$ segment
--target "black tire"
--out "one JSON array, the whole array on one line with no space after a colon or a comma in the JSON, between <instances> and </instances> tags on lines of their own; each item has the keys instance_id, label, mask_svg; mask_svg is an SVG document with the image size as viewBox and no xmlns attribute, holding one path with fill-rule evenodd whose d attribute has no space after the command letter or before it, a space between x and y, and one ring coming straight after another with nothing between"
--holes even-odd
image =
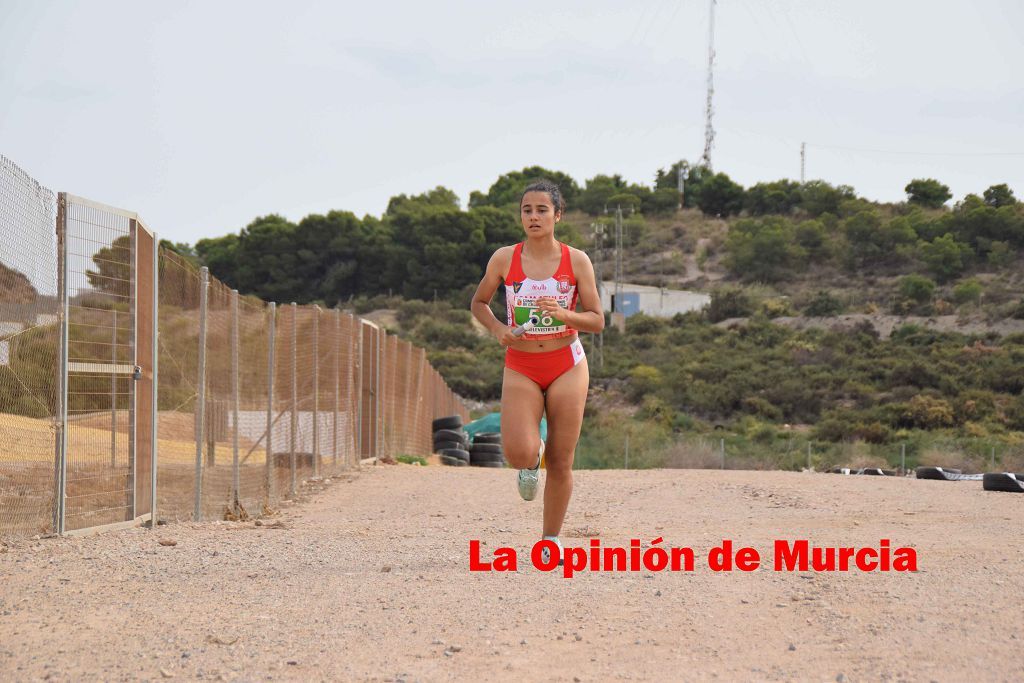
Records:
<instances>
[{"instance_id":1,"label":"black tire","mask_svg":"<svg viewBox=\"0 0 1024 683\"><path fill-rule=\"evenodd\" d=\"M461 449L445 449L439 452L441 456L453 457L462 460L467 463L470 461L470 454L468 451Z\"/></svg>"},{"instance_id":2,"label":"black tire","mask_svg":"<svg viewBox=\"0 0 1024 683\"><path fill-rule=\"evenodd\" d=\"M867 468L863 468L857 472L861 475L880 476L892 476L896 473L891 470L884 470L880 468L872 467Z\"/></svg>"},{"instance_id":3,"label":"black tire","mask_svg":"<svg viewBox=\"0 0 1024 683\"><path fill-rule=\"evenodd\" d=\"M442 455L440 459L443 465L452 466L460 466L464 463L458 458Z\"/></svg>"},{"instance_id":4,"label":"black tire","mask_svg":"<svg viewBox=\"0 0 1024 683\"><path fill-rule=\"evenodd\" d=\"M460 429L456 430L446 429L435 430L433 437L434 442L447 441L453 441L463 443L465 443L467 436L465 432Z\"/></svg>"},{"instance_id":5,"label":"black tire","mask_svg":"<svg viewBox=\"0 0 1024 683\"><path fill-rule=\"evenodd\" d=\"M501 444L502 442L501 434L496 432L486 432L477 434L473 439L473 444Z\"/></svg>"},{"instance_id":6,"label":"black tire","mask_svg":"<svg viewBox=\"0 0 1024 683\"><path fill-rule=\"evenodd\" d=\"M501 444L496 444L484 443L482 444L474 442L470 450L475 453L494 453L501 454L503 451Z\"/></svg>"},{"instance_id":7,"label":"black tire","mask_svg":"<svg viewBox=\"0 0 1024 683\"><path fill-rule=\"evenodd\" d=\"M956 474L960 474L961 470L957 469L938 467L921 466L916 468L915 475L917 479L942 480L950 480L949 475Z\"/></svg>"},{"instance_id":8,"label":"black tire","mask_svg":"<svg viewBox=\"0 0 1024 683\"><path fill-rule=\"evenodd\" d=\"M477 467L500 468L505 468L505 462L476 462L471 465Z\"/></svg>"},{"instance_id":9,"label":"black tire","mask_svg":"<svg viewBox=\"0 0 1024 683\"><path fill-rule=\"evenodd\" d=\"M447 449L463 449L464 444L462 442L450 441L435 441L433 445L433 452L438 453Z\"/></svg>"},{"instance_id":10,"label":"black tire","mask_svg":"<svg viewBox=\"0 0 1024 683\"><path fill-rule=\"evenodd\" d=\"M985 473L983 479L983 490L990 491L1015 492L1024 492L1024 475L1012 473Z\"/></svg>"},{"instance_id":11,"label":"black tire","mask_svg":"<svg viewBox=\"0 0 1024 683\"><path fill-rule=\"evenodd\" d=\"M505 462L504 456L500 453L483 453L475 451L470 451L470 463L475 464L478 462Z\"/></svg>"},{"instance_id":12,"label":"black tire","mask_svg":"<svg viewBox=\"0 0 1024 683\"><path fill-rule=\"evenodd\" d=\"M462 418L458 415L436 418L432 422L432 430L436 432L436 431L444 429L460 429L463 425Z\"/></svg>"}]
</instances>

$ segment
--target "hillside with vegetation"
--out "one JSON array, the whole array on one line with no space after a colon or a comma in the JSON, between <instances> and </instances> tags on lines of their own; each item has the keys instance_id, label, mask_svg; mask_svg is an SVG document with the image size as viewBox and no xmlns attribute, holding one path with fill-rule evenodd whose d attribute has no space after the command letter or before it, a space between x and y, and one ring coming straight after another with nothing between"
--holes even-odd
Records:
<instances>
[{"instance_id":1,"label":"hillside with vegetation","mask_svg":"<svg viewBox=\"0 0 1024 683\"><path fill-rule=\"evenodd\" d=\"M1024 431L1024 337L1017 322L1024 320L1024 208L1006 185L995 185L952 203L948 188L932 178L909 181L904 203L877 203L857 196L852 188L815 181L802 184L786 180L741 187L725 174L690 168L683 210L678 208L675 167L657 172L652 186L629 184L617 176L597 176L580 185L564 174L536 167L503 175L485 192L473 192L464 210L453 192L442 187L420 195L394 197L381 218L336 211L292 223L278 216L260 217L239 233L176 248L209 265L214 276L263 299L341 305L362 314L388 309L391 330L429 349L431 361L459 393L484 407L500 396L502 350L472 322L467 302L494 248L522 239L516 210L523 186L541 176L562 185L569 208L557 231L558 238L588 252L606 278L613 272L612 229L616 207L624 211L624 281L710 292L713 302L704 312L667 319L631 316L622 335L609 326L603 338L603 365L597 362L594 339L586 338L594 385L579 457L583 466L620 466L629 434L631 466L716 465L723 445L732 465L794 468L807 464L896 464L903 448L909 463L960 464L977 469L993 457L1008 468L1020 468Z\"/></svg>"}]
</instances>

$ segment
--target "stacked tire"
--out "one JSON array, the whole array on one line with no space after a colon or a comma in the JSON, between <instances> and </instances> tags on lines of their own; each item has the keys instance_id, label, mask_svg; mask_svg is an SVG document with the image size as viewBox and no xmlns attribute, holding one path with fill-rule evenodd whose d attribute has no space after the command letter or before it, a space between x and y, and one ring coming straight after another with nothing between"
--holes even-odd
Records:
<instances>
[{"instance_id":1,"label":"stacked tire","mask_svg":"<svg viewBox=\"0 0 1024 683\"><path fill-rule=\"evenodd\" d=\"M484 467L501 468L505 466L501 438L501 434L496 432L488 433L478 433L474 438L469 452L470 456L469 463L473 466Z\"/></svg>"},{"instance_id":2,"label":"stacked tire","mask_svg":"<svg viewBox=\"0 0 1024 683\"><path fill-rule=\"evenodd\" d=\"M466 466L470 465L469 439L463 428L461 416L456 415L438 418L432 421L433 439L433 449L440 457L442 464L450 466Z\"/></svg>"}]
</instances>

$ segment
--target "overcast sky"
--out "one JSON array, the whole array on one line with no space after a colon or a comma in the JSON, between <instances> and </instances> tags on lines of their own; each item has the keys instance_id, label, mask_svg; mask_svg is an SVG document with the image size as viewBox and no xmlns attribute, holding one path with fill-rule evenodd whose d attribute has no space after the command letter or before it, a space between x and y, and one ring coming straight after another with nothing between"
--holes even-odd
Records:
<instances>
[{"instance_id":1,"label":"overcast sky","mask_svg":"<svg viewBox=\"0 0 1024 683\"><path fill-rule=\"evenodd\" d=\"M630 181L652 183L654 172L681 158L698 160L703 148L708 12L706 0L491 2L61 2L1 0L0 13L0 151L48 187L137 211L163 238L187 242L237 231L258 215L276 212L294 220L334 208L381 215L390 196L447 185L465 202L471 189L485 190L501 173L535 164L568 172L580 183L598 173L620 173ZM950 186L956 199L1002 181L1024 197L1024 84L1024 3L1014 1L922 1L720 0L716 13L715 128L714 167L744 184L800 175L799 142L807 141L807 177L848 184L870 199L895 201L912 177L936 177Z\"/></svg>"}]
</instances>

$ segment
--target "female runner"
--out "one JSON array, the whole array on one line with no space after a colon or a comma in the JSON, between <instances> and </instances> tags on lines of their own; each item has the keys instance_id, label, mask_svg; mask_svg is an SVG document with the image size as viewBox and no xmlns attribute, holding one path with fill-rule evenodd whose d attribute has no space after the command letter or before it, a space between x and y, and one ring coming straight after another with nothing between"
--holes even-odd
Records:
<instances>
[{"instance_id":1,"label":"female runner","mask_svg":"<svg viewBox=\"0 0 1024 683\"><path fill-rule=\"evenodd\" d=\"M520 216L527 240L513 246L501 247L493 254L472 301L472 313L506 349L501 405L501 430L505 456L512 467L518 468L518 489L523 500L532 501L537 493L541 455L547 472L544 500L542 537L562 547L558 538L573 488L572 465L582 423L589 382L589 369L577 331L599 333L605 325L593 267L588 255L555 240L553 227L561 219L564 203L558 186L543 180L527 187L522 197ZM507 304L507 324L496 319L489 303L500 285L504 285ZM513 334L514 328L530 319L534 315L540 322L520 336ZM540 441L539 423L546 411L548 428L546 444Z\"/></svg>"}]
</instances>

